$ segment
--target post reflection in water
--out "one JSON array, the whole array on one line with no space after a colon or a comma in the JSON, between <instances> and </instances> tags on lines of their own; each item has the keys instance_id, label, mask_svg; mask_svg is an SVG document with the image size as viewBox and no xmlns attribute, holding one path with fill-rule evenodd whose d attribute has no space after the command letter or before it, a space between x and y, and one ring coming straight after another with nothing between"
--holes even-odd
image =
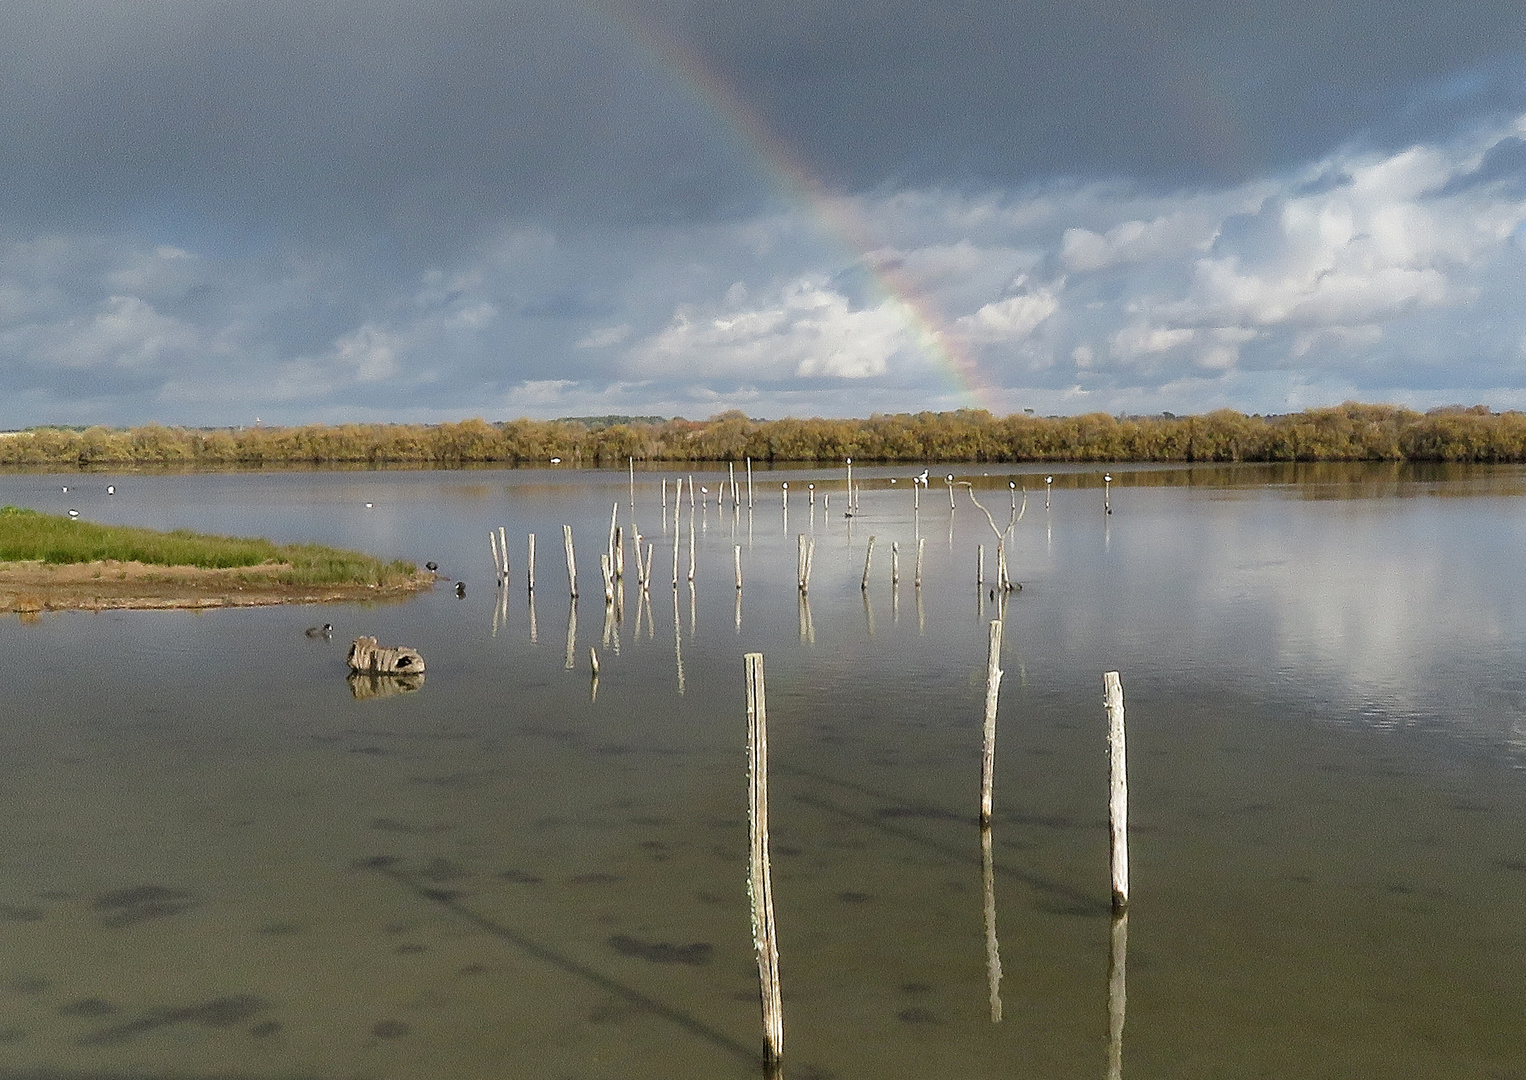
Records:
<instances>
[{"instance_id":1,"label":"post reflection in water","mask_svg":"<svg viewBox=\"0 0 1526 1080\"><path fill-rule=\"evenodd\" d=\"M867 632L870 638L874 638L876 633L874 617L871 599L867 590L863 590L861 594L862 596L865 615Z\"/></svg>"},{"instance_id":2,"label":"post reflection in water","mask_svg":"<svg viewBox=\"0 0 1526 1080\"><path fill-rule=\"evenodd\" d=\"M1107 1080L1122 1080L1122 1054L1126 991L1126 962L1128 915L1126 910L1113 918L1111 930L1111 944L1108 987L1109 1041Z\"/></svg>"},{"instance_id":3,"label":"post reflection in water","mask_svg":"<svg viewBox=\"0 0 1526 1080\"><path fill-rule=\"evenodd\" d=\"M538 644L538 631L536 615L535 598L533 591L528 592L528 605L527 603L530 641L533 644Z\"/></svg>"},{"instance_id":4,"label":"post reflection in water","mask_svg":"<svg viewBox=\"0 0 1526 1080\"><path fill-rule=\"evenodd\" d=\"M799 635L802 643L814 645L815 641L814 628L808 593L802 591L798 595L799 627Z\"/></svg>"},{"instance_id":5,"label":"post reflection in water","mask_svg":"<svg viewBox=\"0 0 1526 1080\"><path fill-rule=\"evenodd\" d=\"M575 597L570 601L564 664L565 670L573 670L575 662L576 635L577 631L577 601Z\"/></svg>"},{"instance_id":6,"label":"post reflection in water","mask_svg":"<svg viewBox=\"0 0 1526 1080\"><path fill-rule=\"evenodd\" d=\"M682 696L685 692L685 679L681 643L682 639L678 592L675 586L673 593L673 606L676 673L678 694Z\"/></svg>"},{"instance_id":7,"label":"post reflection in water","mask_svg":"<svg viewBox=\"0 0 1526 1080\"><path fill-rule=\"evenodd\" d=\"M1002 1019L1002 1004L1000 996L1000 984L1002 973L997 932L994 881L994 866L992 829L988 824L980 827L982 855L982 867L987 970L991 1021L998 1024Z\"/></svg>"},{"instance_id":8,"label":"post reflection in water","mask_svg":"<svg viewBox=\"0 0 1526 1080\"><path fill-rule=\"evenodd\" d=\"M893 583L891 588L892 598L892 615L893 625L899 625L899 588L897 583Z\"/></svg>"},{"instance_id":9,"label":"post reflection in water","mask_svg":"<svg viewBox=\"0 0 1526 1080\"><path fill-rule=\"evenodd\" d=\"M923 600L923 591L918 587L915 591L916 611L917 615L919 636L925 635L926 629L925 611Z\"/></svg>"},{"instance_id":10,"label":"post reflection in water","mask_svg":"<svg viewBox=\"0 0 1526 1080\"><path fill-rule=\"evenodd\" d=\"M739 634L741 629L742 621L742 590L738 589L735 592L735 631Z\"/></svg>"},{"instance_id":11,"label":"post reflection in water","mask_svg":"<svg viewBox=\"0 0 1526 1080\"><path fill-rule=\"evenodd\" d=\"M492 626L492 636L496 638L501 624L507 630L508 616L508 589L506 585L499 589L497 603L494 610Z\"/></svg>"}]
</instances>

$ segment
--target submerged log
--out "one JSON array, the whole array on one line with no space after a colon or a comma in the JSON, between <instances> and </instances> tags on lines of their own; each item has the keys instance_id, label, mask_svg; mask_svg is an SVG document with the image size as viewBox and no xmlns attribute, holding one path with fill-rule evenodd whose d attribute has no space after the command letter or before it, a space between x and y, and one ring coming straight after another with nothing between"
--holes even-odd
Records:
<instances>
[{"instance_id":1,"label":"submerged log","mask_svg":"<svg viewBox=\"0 0 1526 1080\"><path fill-rule=\"evenodd\" d=\"M381 675L408 675L422 673L425 669L424 661L417 651L409 647L379 647L375 637L358 637L353 642L347 658L348 663L353 671Z\"/></svg>"}]
</instances>

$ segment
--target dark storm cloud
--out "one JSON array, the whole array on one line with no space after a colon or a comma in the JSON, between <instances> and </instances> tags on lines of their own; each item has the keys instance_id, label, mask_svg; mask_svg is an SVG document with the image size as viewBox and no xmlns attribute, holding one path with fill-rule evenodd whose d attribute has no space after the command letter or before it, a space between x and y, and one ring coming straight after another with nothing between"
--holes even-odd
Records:
<instances>
[{"instance_id":1,"label":"dark storm cloud","mask_svg":"<svg viewBox=\"0 0 1526 1080\"><path fill-rule=\"evenodd\" d=\"M1370 389L1410 401L1463 387L1526 403L1526 332L1513 291L1526 272L1521 58L1526 6L1489 0L1449 7L1353 0L1206 3L758 0L749 4L668 0L435 1L0 0L0 382L0 423L444 418L476 414L856 412L961 405L939 353L962 343L991 386L1049 410L1295 405ZM825 183L801 200L781 155Z\"/></svg>"}]
</instances>

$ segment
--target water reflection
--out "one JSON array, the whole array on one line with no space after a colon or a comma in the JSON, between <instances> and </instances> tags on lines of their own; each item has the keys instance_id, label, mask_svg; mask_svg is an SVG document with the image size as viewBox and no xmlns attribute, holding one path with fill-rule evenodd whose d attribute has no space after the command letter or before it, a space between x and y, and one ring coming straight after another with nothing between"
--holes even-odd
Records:
<instances>
[{"instance_id":1,"label":"water reflection","mask_svg":"<svg viewBox=\"0 0 1526 1080\"><path fill-rule=\"evenodd\" d=\"M365 701L383 699L414 693L422 689L426 677L423 673L407 675L380 675L357 672L352 672L346 679L352 695L357 701Z\"/></svg>"},{"instance_id":2,"label":"water reflection","mask_svg":"<svg viewBox=\"0 0 1526 1080\"><path fill-rule=\"evenodd\" d=\"M1122 1080L1122 1058L1126 1000L1126 965L1128 914L1126 910L1112 919L1110 942L1110 953L1108 983L1108 1004L1109 1032L1107 1080Z\"/></svg>"},{"instance_id":3,"label":"water reflection","mask_svg":"<svg viewBox=\"0 0 1526 1080\"><path fill-rule=\"evenodd\" d=\"M998 1024L1002 1019L1002 1003L1000 995L1002 972L996 923L995 872L992 848L992 827L987 823L980 827L982 858L983 903L986 949L988 991L991 1021Z\"/></svg>"}]
</instances>

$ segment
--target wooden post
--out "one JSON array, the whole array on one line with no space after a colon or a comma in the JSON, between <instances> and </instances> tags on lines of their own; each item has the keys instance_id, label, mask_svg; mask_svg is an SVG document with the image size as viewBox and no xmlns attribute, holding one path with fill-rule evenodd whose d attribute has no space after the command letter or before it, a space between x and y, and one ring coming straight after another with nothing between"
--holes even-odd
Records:
<instances>
[{"instance_id":1,"label":"wooden post","mask_svg":"<svg viewBox=\"0 0 1526 1080\"><path fill-rule=\"evenodd\" d=\"M853 496L852 473L851 465L853 460L849 456L846 460L846 476L847 508L850 512L853 508Z\"/></svg>"},{"instance_id":2,"label":"wooden post","mask_svg":"<svg viewBox=\"0 0 1526 1080\"><path fill-rule=\"evenodd\" d=\"M599 556L604 589L604 594L606 605L612 607L614 603L614 596L615 592L612 568L610 558L607 553L603 553Z\"/></svg>"},{"instance_id":3,"label":"wooden post","mask_svg":"<svg viewBox=\"0 0 1526 1080\"><path fill-rule=\"evenodd\" d=\"M617 531L618 501L612 504L612 509L607 549L610 558L612 567L615 567L615 552Z\"/></svg>"},{"instance_id":4,"label":"wooden post","mask_svg":"<svg viewBox=\"0 0 1526 1080\"><path fill-rule=\"evenodd\" d=\"M734 552L735 580L735 587L738 592L742 591L743 587L743 583L740 554L741 554L741 545L734 545Z\"/></svg>"},{"instance_id":5,"label":"wooden post","mask_svg":"<svg viewBox=\"0 0 1526 1080\"><path fill-rule=\"evenodd\" d=\"M1127 831L1127 785L1125 743L1124 699L1118 671L1104 673L1104 683L1108 721L1108 739L1110 770L1110 797L1109 806L1112 894L1112 907L1115 912L1122 912L1127 908L1129 887Z\"/></svg>"},{"instance_id":6,"label":"wooden post","mask_svg":"<svg viewBox=\"0 0 1526 1080\"><path fill-rule=\"evenodd\" d=\"M953 478L952 474L948 474L946 478L948 489L951 510L955 510L955 504Z\"/></svg>"},{"instance_id":7,"label":"wooden post","mask_svg":"<svg viewBox=\"0 0 1526 1080\"><path fill-rule=\"evenodd\" d=\"M925 537L918 537L916 564L914 584L917 589L920 589L922 584L922 576L923 560L925 545Z\"/></svg>"},{"instance_id":8,"label":"wooden post","mask_svg":"<svg viewBox=\"0 0 1526 1080\"><path fill-rule=\"evenodd\" d=\"M644 570L641 576L641 587L644 594L649 588L651 578L651 572L655 546L654 542L647 545L647 553L645 561Z\"/></svg>"},{"instance_id":9,"label":"wooden post","mask_svg":"<svg viewBox=\"0 0 1526 1080\"><path fill-rule=\"evenodd\" d=\"M803 592L805 588L805 533L797 534L797 589Z\"/></svg>"},{"instance_id":10,"label":"wooden post","mask_svg":"<svg viewBox=\"0 0 1526 1080\"><path fill-rule=\"evenodd\" d=\"M688 477L689 498L692 515L695 508L695 490L693 477L691 473Z\"/></svg>"},{"instance_id":11,"label":"wooden post","mask_svg":"<svg viewBox=\"0 0 1526 1080\"><path fill-rule=\"evenodd\" d=\"M749 896L751 903L751 917L760 981L765 1063L774 1064L782 1058L783 1027L778 954L771 886L768 827L767 760L767 726L763 654L751 653L744 656L747 690L748 742L749 750L749 823L750 857Z\"/></svg>"},{"instance_id":12,"label":"wooden post","mask_svg":"<svg viewBox=\"0 0 1526 1080\"><path fill-rule=\"evenodd\" d=\"M913 482L914 502L914 511L919 511L919 495L920 485L914 478Z\"/></svg>"},{"instance_id":13,"label":"wooden post","mask_svg":"<svg viewBox=\"0 0 1526 1080\"><path fill-rule=\"evenodd\" d=\"M672 566L672 585L676 592L679 580L680 539L678 529L678 516L675 512L675 517L673 538L674 542Z\"/></svg>"},{"instance_id":14,"label":"wooden post","mask_svg":"<svg viewBox=\"0 0 1526 1080\"><path fill-rule=\"evenodd\" d=\"M503 582L501 573L502 559L499 551L497 535L490 527L489 531L492 554L495 571L495 578L501 586Z\"/></svg>"},{"instance_id":15,"label":"wooden post","mask_svg":"<svg viewBox=\"0 0 1526 1080\"><path fill-rule=\"evenodd\" d=\"M866 591L872 562L872 553L876 537L871 535L868 540L865 565L863 575L861 582L861 590Z\"/></svg>"},{"instance_id":16,"label":"wooden post","mask_svg":"<svg viewBox=\"0 0 1526 1080\"><path fill-rule=\"evenodd\" d=\"M999 688L1003 673L999 667L1003 625L1001 618L990 621L982 760L981 799L980 823L988 826L992 819L993 784L994 776L994 754Z\"/></svg>"},{"instance_id":17,"label":"wooden post","mask_svg":"<svg viewBox=\"0 0 1526 1080\"><path fill-rule=\"evenodd\" d=\"M665 521L666 499L666 479L664 476L661 480L661 507L664 512L663 520Z\"/></svg>"},{"instance_id":18,"label":"wooden post","mask_svg":"<svg viewBox=\"0 0 1526 1080\"><path fill-rule=\"evenodd\" d=\"M891 577L893 586L898 584L899 577L898 562L898 542L892 541L891 564Z\"/></svg>"},{"instance_id":19,"label":"wooden post","mask_svg":"<svg viewBox=\"0 0 1526 1080\"><path fill-rule=\"evenodd\" d=\"M1054 477L1050 475L1045 477L1045 508L1047 512L1050 508L1050 496Z\"/></svg>"},{"instance_id":20,"label":"wooden post","mask_svg":"<svg viewBox=\"0 0 1526 1080\"><path fill-rule=\"evenodd\" d=\"M1105 505L1105 514L1111 515L1110 498L1110 490L1111 474L1104 474L1104 481Z\"/></svg>"},{"instance_id":21,"label":"wooden post","mask_svg":"<svg viewBox=\"0 0 1526 1080\"><path fill-rule=\"evenodd\" d=\"M983 586L984 562L984 545L977 545L977 587Z\"/></svg>"},{"instance_id":22,"label":"wooden post","mask_svg":"<svg viewBox=\"0 0 1526 1080\"><path fill-rule=\"evenodd\" d=\"M691 515L689 520L688 567L687 578L690 583L694 582L696 563L695 540L695 527L693 509L691 504Z\"/></svg>"},{"instance_id":23,"label":"wooden post","mask_svg":"<svg viewBox=\"0 0 1526 1080\"><path fill-rule=\"evenodd\" d=\"M564 544L569 584L570 595L575 600L578 596L576 580L576 568L572 527L564 524Z\"/></svg>"},{"instance_id":24,"label":"wooden post","mask_svg":"<svg viewBox=\"0 0 1526 1080\"><path fill-rule=\"evenodd\" d=\"M500 526L498 529L499 548L502 556L502 565L503 579L506 586L510 575L510 564L509 555L506 538L506 530L504 526Z\"/></svg>"},{"instance_id":25,"label":"wooden post","mask_svg":"<svg viewBox=\"0 0 1526 1080\"><path fill-rule=\"evenodd\" d=\"M532 531L528 534L527 555L527 591L533 593L535 585L535 560L536 538Z\"/></svg>"},{"instance_id":26,"label":"wooden post","mask_svg":"<svg viewBox=\"0 0 1526 1080\"><path fill-rule=\"evenodd\" d=\"M728 461L728 478L734 507L738 505L738 492L734 472L734 461Z\"/></svg>"},{"instance_id":27,"label":"wooden post","mask_svg":"<svg viewBox=\"0 0 1526 1080\"><path fill-rule=\"evenodd\" d=\"M753 489L752 466L750 455L746 460L747 476L747 485L748 497L747 504L749 510L753 509Z\"/></svg>"},{"instance_id":28,"label":"wooden post","mask_svg":"<svg viewBox=\"0 0 1526 1080\"><path fill-rule=\"evenodd\" d=\"M599 661L595 647L590 646L589 650L590 654L591 670L592 678L597 679L600 672Z\"/></svg>"},{"instance_id":29,"label":"wooden post","mask_svg":"<svg viewBox=\"0 0 1526 1080\"><path fill-rule=\"evenodd\" d=\"M634 510L634 474L633 455L628 460L630 483L630 506Z\"/></svg>"},{"instance_id":30,"label":"wooden post","mask_svg":"<svg viewBox=\"0 0 1526 1080\"><path fill-rule=\"evenodd\" d=\"M782 508L785 513L787 513L788 507L788 482L782 482Z\"/></svg>"},{"instance_id":31,"label":"wooden post","mask_svg":"<svg viewBox=\"0 0 1526 1080\"><path fill-rule=\"evenodd\" d=\"M613 564L612 568L614 575L617 580L623 581L625 562L624 554L625 550L623 527L615 527L613 534L612 550Z\"/></svg>"}]
</instances>

